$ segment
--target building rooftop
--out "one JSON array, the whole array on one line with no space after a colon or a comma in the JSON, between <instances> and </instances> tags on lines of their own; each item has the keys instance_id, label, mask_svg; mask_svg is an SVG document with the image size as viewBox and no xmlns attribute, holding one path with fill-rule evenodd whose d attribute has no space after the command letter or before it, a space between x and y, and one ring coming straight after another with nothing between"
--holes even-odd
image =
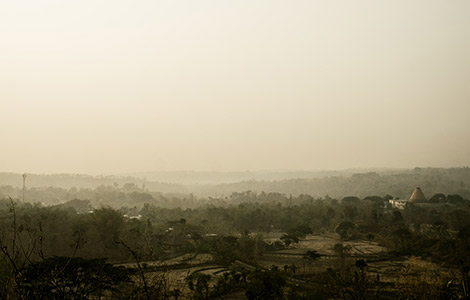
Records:
<instances>
[{"instance_id":1,"label":"building rooftop","mask_svg":"<svg viewBox=\"0 0 470 300\"><path fill-rule=\"evenodd\" d=\"M418 202L421 201L425 201L427 200L423 192L420 187L416 187L411 196L409 200L410 201L414 201Z\"/></svg>"}]
</instances>

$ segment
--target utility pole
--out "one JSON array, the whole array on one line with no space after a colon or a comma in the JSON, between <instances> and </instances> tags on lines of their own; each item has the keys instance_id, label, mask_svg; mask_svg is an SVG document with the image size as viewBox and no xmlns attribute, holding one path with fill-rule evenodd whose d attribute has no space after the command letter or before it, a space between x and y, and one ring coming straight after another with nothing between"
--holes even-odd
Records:
<instances>
[{"instance_id":1,"label":"utility pole","mask_svg":"<svg viewBox=\"0 0 470 300\"><path fill-rule=\"evenodd\" d=\"M23 189L22 200L24 204L25 198L25 183L27 175L25 172L22 176L23 178Z\"/></svg>"}]
</instances>

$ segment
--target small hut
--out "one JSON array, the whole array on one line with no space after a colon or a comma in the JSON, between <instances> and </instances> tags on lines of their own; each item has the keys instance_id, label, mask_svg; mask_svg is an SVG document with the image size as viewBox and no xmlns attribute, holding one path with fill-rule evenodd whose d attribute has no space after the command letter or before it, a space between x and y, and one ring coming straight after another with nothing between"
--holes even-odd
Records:
<instances>
[{"instance_id":1,"label":"small hut","mask_svg":"<svg viewBox=\"0 0 470 300\"><path fill-rule=\"evenodd\" d=\"M409 200L409 201L414 202L426 202L427 200L423 192L420 187L416 187L411 196Z\"/></svg>"}]
</instances>

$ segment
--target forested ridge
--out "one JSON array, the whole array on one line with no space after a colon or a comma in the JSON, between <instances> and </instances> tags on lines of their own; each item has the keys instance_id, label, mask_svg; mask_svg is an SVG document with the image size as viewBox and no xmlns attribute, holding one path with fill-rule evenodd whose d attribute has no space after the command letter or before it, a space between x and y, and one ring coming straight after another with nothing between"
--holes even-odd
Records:
<instances>
[{"instance_id":1,"label":"forested ridge","mask_svg":"<svg viewBox=\"0 0 470 300\"><path fill-rule=\"evenodd\" d=\"M87 199L98 205L108 205L118 208L126 203L130 205L140 205L161 199L175 198L169 205L183 205L178 199L184 198L189 199L210 197L215 198L225 198L236 192L252 191L259 193L278 193L297 196L301 194L306 194L316 197L329 197L340 198L350 195L365 197L369 195L390 195L404 199L408 198L415 187L420 186L428 196L438 193L457 194L470 199L470 167L445 169L437 168L417 168L406 171L389 171L382 174L374 172L329 176L318 178L303 178L267 181L251 180L234 183L210 185L188 185L148 181L142 178L126 177L95 177L84 175L40 175L28 174L26 184L28 188L26 192L26 199L42 202L47 205L74 199ZM8 173L0 173L0 196L22 197L22 182L20 174ZM128 192L136 192L130 196Z\"/></svg>"}]
</instances>

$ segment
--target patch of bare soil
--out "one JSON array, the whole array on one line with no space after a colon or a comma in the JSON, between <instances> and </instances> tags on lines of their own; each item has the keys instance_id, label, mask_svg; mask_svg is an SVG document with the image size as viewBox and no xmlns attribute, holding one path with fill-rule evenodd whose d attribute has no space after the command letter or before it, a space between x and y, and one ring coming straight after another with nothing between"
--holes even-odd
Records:
<instances>
[{"instance_id":1,"label":"patch of bare soil","mask_svg":"<svg viewBox=\"0 0 470 300\"><path fill-rule=\"evenodd\" d=\"M265 253L259 263L261 266L266 267L276 266L282 269L298 272L314 272L323 271L330 267L334 267L338 263L336 254L333 249L334 244L342 243L345 246L351 246L350 251L347 255L349 260L377 258L386 254L387 249L373 242L365 241L341 241L336 233L326 233L324 234L317 234L307 235L306 238L291 246L287 249ZM303 257L308 250L313 250L322 255L319 259L312 261ZM272 243L280 240L271 233L265 241Z\"/></svg>"}]
</instances>

